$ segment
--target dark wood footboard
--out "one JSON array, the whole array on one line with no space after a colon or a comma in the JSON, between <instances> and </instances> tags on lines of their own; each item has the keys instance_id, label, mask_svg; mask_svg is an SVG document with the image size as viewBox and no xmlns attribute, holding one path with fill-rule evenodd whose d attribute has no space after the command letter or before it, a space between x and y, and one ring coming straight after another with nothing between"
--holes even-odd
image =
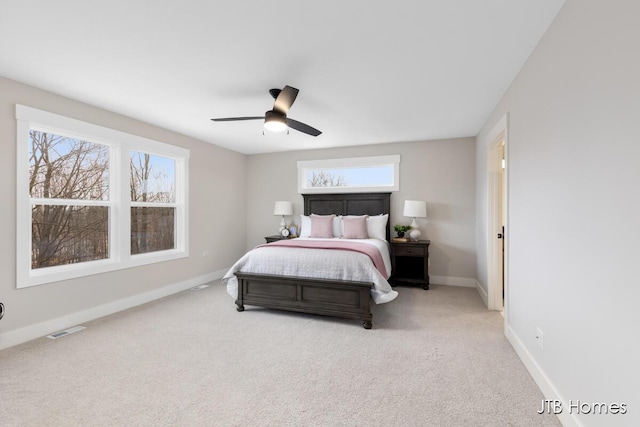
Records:
<instances>
[{"instance_id":1,"label":"dark wood footboard","mask_svg":"<svg viewBox=\"0 0 640 427\"><path fill-rule=\"evenodd\" d=\"M238 279L238 296L236 301L237 311L244 311L244 304L307 313L362 320L364 329L370 329L372 325L372 316L370 308L371 297L370 291L373 284L368 282L327 280L323 279L256 274L238 272L236 275Z\"/></svg>"}]
</instances>

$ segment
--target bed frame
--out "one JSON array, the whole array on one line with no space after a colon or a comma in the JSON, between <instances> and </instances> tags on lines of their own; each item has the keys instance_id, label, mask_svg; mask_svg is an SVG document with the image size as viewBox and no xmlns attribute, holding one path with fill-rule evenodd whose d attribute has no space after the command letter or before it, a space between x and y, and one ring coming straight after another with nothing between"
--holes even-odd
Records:
<instances>
[{"instance_id":1,"label":"bed frame","mask_svg":"<svg viewBox=\"0 0 640 427\"><path fill-rule=\"evenodd\" d=\"M372 329L372 316L370 308L371 297L370 292L373 283L367 282L333 280L237 272L238 286L237 310L243 312L245 304L284 310L362 320L364 329ZM388 214L390 210L390 193L344 193L342 194L303 194L305 216L313 213L321 215L333 214L342 215L369 215ZM390 239L390 221L387 221L386 240Z\"/></svg>"}]
</instances>

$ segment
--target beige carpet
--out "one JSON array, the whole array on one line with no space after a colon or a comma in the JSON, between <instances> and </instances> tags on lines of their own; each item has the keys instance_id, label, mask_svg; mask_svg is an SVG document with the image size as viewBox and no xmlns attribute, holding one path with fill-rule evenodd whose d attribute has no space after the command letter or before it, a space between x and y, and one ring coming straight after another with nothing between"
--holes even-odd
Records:
<instances>
[{"instance_id":1,"label":"beige carpet","mask_svg":"<svg viewBox=\"0 0 640 427\"><path fill-rule=\"evenodd\" d=\"M445 426L560 426L556 416L536 414L543 396L504 337L500 313L486 311L475 289L433 285L431 290L398 286L400 295L395 302L374 307L374 329L365 331L359 322L249 307L240 314L220 283L200 291L187 291L83 325L88 329L56 340L42 338L0 352L0 426Z\"/></svg>"}]
</instances>

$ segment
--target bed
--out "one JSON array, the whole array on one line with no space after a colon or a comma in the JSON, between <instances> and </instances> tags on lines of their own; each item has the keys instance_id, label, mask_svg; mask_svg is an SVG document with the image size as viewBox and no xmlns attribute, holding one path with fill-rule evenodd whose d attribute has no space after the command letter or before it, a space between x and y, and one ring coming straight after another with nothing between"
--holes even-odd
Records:
<instances>
[{"instance_id":1,"label":"bed","mask_svg":"<svg viewBox=\"0 0 640 427\"><path fill-rule=\"evenodd\" d=\"M291 249L278 246L306 244L303 238L263 245L245 254L229 271L222 280L227 286L228 293L236 298L237 311L243 312L247 305L360 320L365 329L372 329L371 301L383 304L394 299L397 294L389 285L390 263L386 267L389 248L390 229L388 217L390 206L390 193L345 193L341 194L303 194L305 216L316 215L358 216L369 215L367 222L384 217L385 223L382 235L376 234L377 239L365 239L352 242L348 239L326 239L328 245L361 246L357 249L340 250L324 249L323 239L309 239L316 241L309 243L319 247L321 252L302 250L295 251L324 259L325 265L335 269L343 268L343 273L333 274L318 270L311 273L300 274L304 266L299 264L317 262L301 257L297 264L287 264L277 267L283 262L276 257L291 256ZM382 263L370 254L355 253L365 249L370 252L369 246L376 246L384 259ZM256 266L274 265L272 273L272 267L256 268ZM343 263L349 267L335 267L339 263ZM385 278L385 266L388 270Z\"/></svg>"}]
</instances>

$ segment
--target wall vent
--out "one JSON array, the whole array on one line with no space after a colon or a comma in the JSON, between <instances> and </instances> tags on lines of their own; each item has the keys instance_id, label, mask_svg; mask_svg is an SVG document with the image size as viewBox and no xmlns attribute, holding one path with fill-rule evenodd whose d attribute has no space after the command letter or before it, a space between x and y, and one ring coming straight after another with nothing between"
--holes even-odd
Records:
<instances>
[{"instance_id":1,"label":"wall vent","mask_svg":"<svg viewBox=\"0 0 640 427\"><path fill-rule=\"evenodd\" d=\"M210 286L209 284L203 284L190 288L193 291L197 291L201 290Z\"/></svg>"},{"instance_id":2,"label":"wall vent","mask_svg":"<svg viewBox=\"0 0 640 427\"><path fill-rule=\"evenodd\" d=\"M67 335L86 329L86 327L82 326L75 326L70 328L47 335L47 338L54 339L60 338Z\"/></svg>"}]
</instances>

